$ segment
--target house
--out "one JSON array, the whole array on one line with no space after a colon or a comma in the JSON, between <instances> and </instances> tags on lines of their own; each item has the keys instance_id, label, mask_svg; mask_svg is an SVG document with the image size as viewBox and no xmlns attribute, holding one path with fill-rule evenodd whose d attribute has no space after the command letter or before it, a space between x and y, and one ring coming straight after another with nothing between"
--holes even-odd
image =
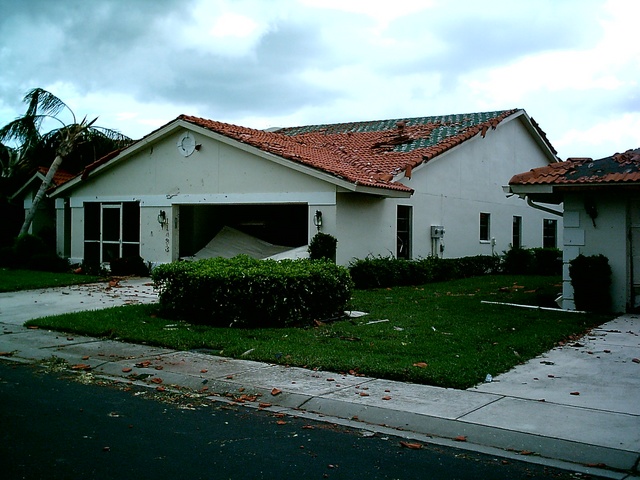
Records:
<instances>
[{"instance_id":1,"label":"house","mask_svg":"<svg viewBox=\"0 0 640 480\"><path fill-rule=\"evenodd\" d=\"M105 262L113 258L139 255L150 263L163 263L197 255L221 234L244 235L278 248L303 250L318 230L337 237L337 263L344 264L367 255L418 258L429 256L456 257L481 254L500 254L513 245L532 247L561 242L558 221L552 215L529 208L516 198L506 198L501 190L504 180L517 172L558 162L554 150L538 126L521 108L492 112L309 126L264 131L186 115L182 115L129 146L99 160L53 192L57 211L58 249L74 261Z\"/></svg>"},{"instance_id":2,"label":"house","mask_svg":"<svg viewBox=\"0 0 640 480\"><path fill-rule=\"evenodd\" d=\"M38 209L29 229L29 233L46 237L50 234L55 236L56 225L55 221L56 213L53 202L45 196L38 207ZM42 166L37 168L34 172L20 188L11 197L11 201L21 201L26 214L30 210L37 192L45 178L49 168ZM62 169L58 169L52 180L52 189L72 179L74 175Z\"/></svg>"},{"instance_id":3,"label":"house","mask_svg":"<svg viewBox=\"0 0 640 480\"><path fill-rule=\"evenodd\" d=\"M611 290L613 311L618 312L634 310L640 306L640 149L595 160L588 158L573 158L515 175L510 180L508 190L532 202L564 203L563 220L564 231L563 254L564 267L563 278L563 308L575 309L573 290L569 275L569 262L581 254L586 256L602 254L608 258L612 273L612 283Z\"/></svg>"}]
</instances>

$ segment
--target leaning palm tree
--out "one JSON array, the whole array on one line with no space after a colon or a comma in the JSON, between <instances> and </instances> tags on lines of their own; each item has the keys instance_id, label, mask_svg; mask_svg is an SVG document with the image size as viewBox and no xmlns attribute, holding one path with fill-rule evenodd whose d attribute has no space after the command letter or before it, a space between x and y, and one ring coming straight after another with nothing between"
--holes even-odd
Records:
<instances>
[{"instance_id":1,"label":"leaning palm tree","mask_svg":"<svg viewBox=\"0 0 640 480\"><path fill-rule=\"evenodd\" d=\"M0 129L0 142L11 140L17 142L18 146L15 150L18 159L13 161L12 168L37 161L38 154L48 150L53 154L54 158L26 216L20 231L20 236L28 231L40 203L51 186L55 174L62 163L81 143L107 140L112 147L111 151L131 143L131 139L114 130L94 126L97 119L88 120L86 116L78 122L74 113L67 105L54 95L40 88L31 89L25 96L24 100L28 105L27 112L22 116L11 122ZM43 122L48 119L61 124L44 135L40 131ZM57 116L64 110L68 111L72 119L72 123L66 124Z\"/></svg>"}]
</instances>

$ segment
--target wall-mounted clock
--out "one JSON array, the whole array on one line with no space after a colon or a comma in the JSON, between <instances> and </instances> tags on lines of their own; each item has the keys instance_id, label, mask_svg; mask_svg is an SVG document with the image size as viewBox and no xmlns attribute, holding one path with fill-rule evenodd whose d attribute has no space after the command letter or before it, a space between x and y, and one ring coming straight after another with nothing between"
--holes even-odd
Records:
<instances>
[{"instance_id":1,"label":"wall-mounted clock","mask_svg":"<svg viewBox=\"0 0 640 480\"><path fill-rule=\"evenodd\" d=\"M177 143L177 147L180 154L186 157L190 156L196 149L196 143L195 138L191 132L184 132L179 138Z\"/></svg>"}]
</instances>

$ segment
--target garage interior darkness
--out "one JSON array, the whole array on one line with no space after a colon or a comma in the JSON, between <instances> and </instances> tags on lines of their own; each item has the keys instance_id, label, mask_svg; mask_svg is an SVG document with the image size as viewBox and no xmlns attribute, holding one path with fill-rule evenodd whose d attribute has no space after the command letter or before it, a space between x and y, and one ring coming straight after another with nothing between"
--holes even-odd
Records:
<instances>
[{"instance_id":1,"label":"garage interior darkness","mask_svg":"<svg viewBox=\"0 0 640 480\"><path fill-rule=\"evenodd\" d=\"M179 205L179 257L187 257L195 254L226 226L231 227L242 232L273 244L291 247L298 247L308 244L308 204L280 204L272 205L252 204L250 205Z\"/></svg>"}]
</instances>

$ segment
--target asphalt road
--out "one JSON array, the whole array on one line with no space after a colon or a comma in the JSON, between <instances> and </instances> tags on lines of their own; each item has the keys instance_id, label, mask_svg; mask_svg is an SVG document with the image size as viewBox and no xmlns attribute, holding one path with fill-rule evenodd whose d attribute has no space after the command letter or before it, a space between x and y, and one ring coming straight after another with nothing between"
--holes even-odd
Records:
<instances>
[{"instance_id":1,"label":"asphalt road","mask_svg":"<svg viewBox=\"0 0 640 480\"><path fill-rule=\"evenodd\" d=\"M576 478L570 472L429 445L417 449L401 446L401 438L379 435L369 436L358 430L234 406L215 402L186 393L180 395L163 393L147 388L98 381L90 376L67 370L56 371L54 363L44 366L15 364L0 360L0 473L4 479L228 479L346 478L387 479L563 479Z\"/></svg>"}]
</instances>

